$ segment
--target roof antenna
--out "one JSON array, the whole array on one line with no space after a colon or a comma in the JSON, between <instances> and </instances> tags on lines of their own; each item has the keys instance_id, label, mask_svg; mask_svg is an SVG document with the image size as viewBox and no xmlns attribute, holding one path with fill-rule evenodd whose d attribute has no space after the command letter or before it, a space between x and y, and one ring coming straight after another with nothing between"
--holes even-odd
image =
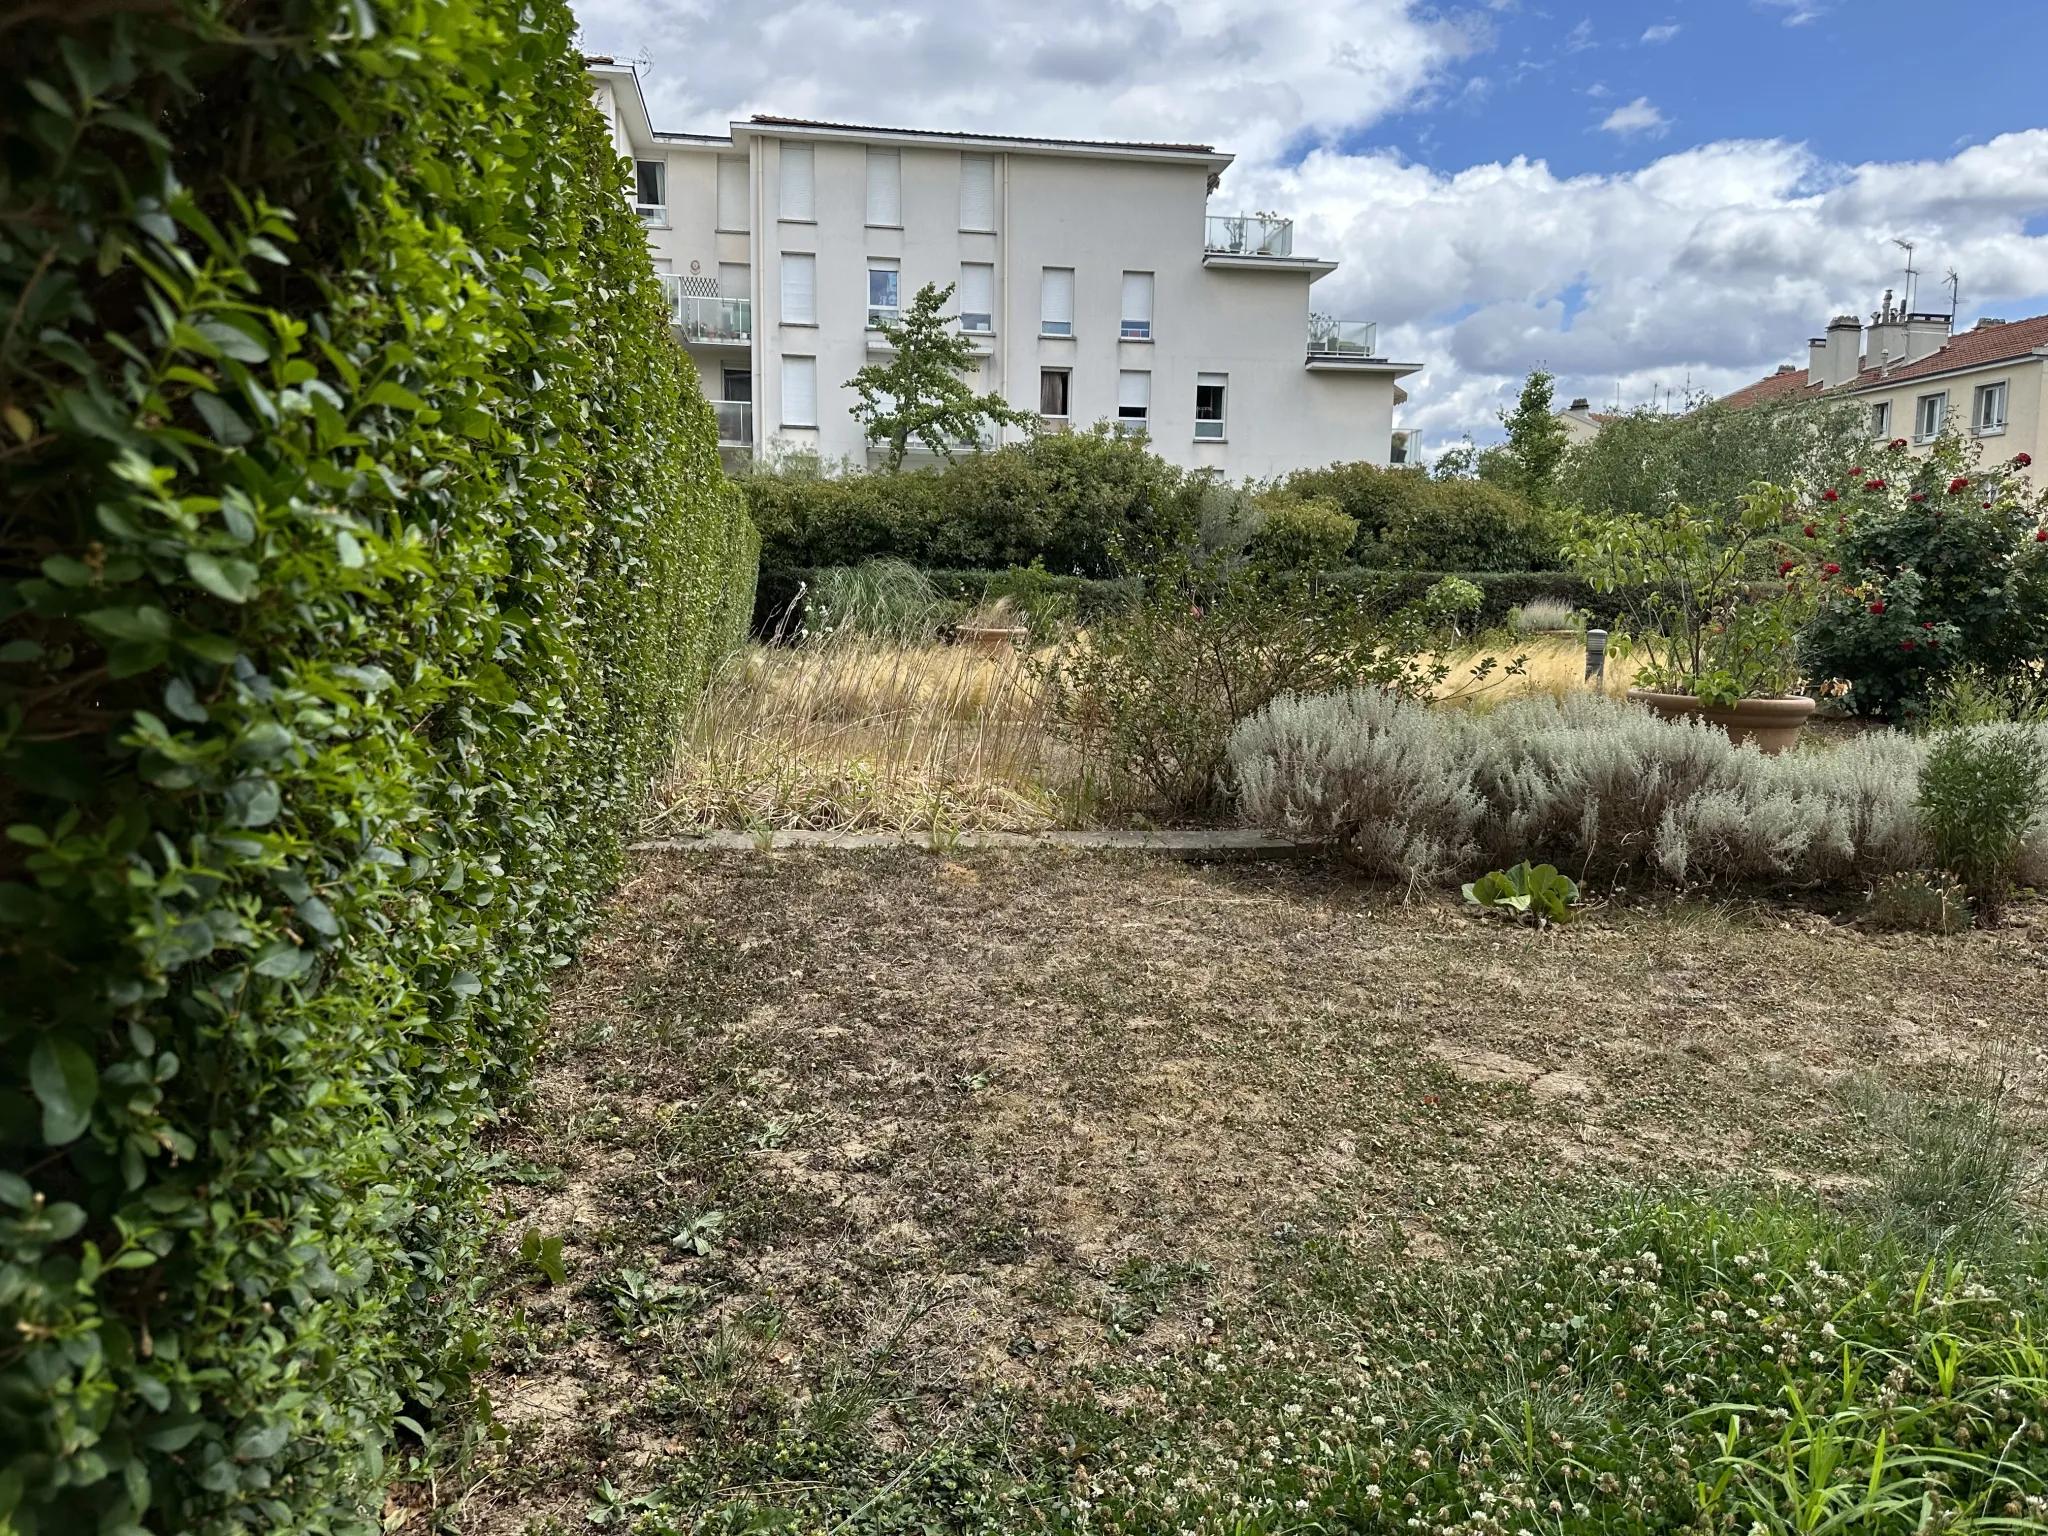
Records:
<instances>
[{"instance_id":1,"label":"roof antenna","mask_svg":"<svg viewBox=\"0 0 2048 1536\"><path fill-rule=\"evenodd\" d=\"M1959 300L1960 280L1958 270L1952 267L1948 271L1944 281L1951 291L1951 305L1949 315L1950 328L1952 331L1959 313Z\"/></svg>"},{"instance_id":2,"label":"roof antenna","mask_svg":"<svg viewBox=\"0 0 2048 1536\"><path fill-rule=\"evenodd\" d=\"M1912 313L1916 295L1917 271L1913 264L1915 245L1912 241L1895 237L1891 242L1904 250L1906 258L1904 271L1906 279L1904 308L1906 313Z\"/></svg>"}]
</instances>

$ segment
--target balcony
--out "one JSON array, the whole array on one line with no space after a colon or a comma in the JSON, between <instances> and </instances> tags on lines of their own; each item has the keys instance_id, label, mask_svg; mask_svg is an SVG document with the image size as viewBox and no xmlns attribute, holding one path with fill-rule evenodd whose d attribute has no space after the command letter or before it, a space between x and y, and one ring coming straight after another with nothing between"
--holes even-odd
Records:
<instances>
[{"instance_id":1,"label":"balcony","mask_svg":"<svg viewBox=\"0 0 2048 1536\"><path fill-rule=\"evenodd\" d=\"M1213 254L1245 257L1288 258L1292 256L1292 220L1268 215L1208 216L1205 221L1205 251Z\"/></svg>"},{"instance_id":2,"label":"balcony","mask_svg":"<svg viewBox=\"0 0 2048 1536\"><path fill-rule=\"evenodd\" d=\"M1310 360L1365 360L1376 356L1376 324L1371 322L1349 322L1311 315L1306 354Z\"/></svg>"},{"instance_id":3,"label":"balcony","mask_svg":"<svg viewBox=\"0 0 2048 1536\"><path fill-rule=\"evenodd\" d=\"M659 274L660 280L670 313L671 322L684 342L720 345L744 345L751 341L751 300L734 299L684 292L685 279L680 274Z\"/></svg>"},{"instance_id":4,"label":"balcony","mask_svg":"<svg viewBox=\"0 0 2048 1536\"><path fill-rule=\"evenodd\" d=\"M752 403L744 401L722 401L712 401L717 421L717 439L720 447L735 447L752 446L753 439Z\"/></svg>"}]
</instances>

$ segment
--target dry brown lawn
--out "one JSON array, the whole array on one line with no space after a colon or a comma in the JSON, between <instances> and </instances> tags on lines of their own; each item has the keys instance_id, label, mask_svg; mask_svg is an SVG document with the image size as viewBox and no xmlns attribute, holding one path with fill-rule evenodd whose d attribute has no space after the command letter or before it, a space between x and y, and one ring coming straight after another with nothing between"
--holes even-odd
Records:
<instances>
[{"instance_id":1,"label":"dry brown lawn","mask_svg":"<svg viewBox=\"0 0 2048 1536\"><path fill-rule=\"evenodd\" d=\"M1045 1386L1112 1351L1184 1345L1256 1277L1255 1251L1301 1233L1338 1233L1425 1261L1456 1262L1460 1231L1505 1192L1609 1179L1782 1179L1853 1201L1884 1141L1882 1095L1928 1089L1995 1052L2018 1067L2021 1113L2041 1111L2048 906L2022 907L1999 928L1954 939L1871 934L1817 909L1697 901L1597 906L1575 927L1535 933L1432 902L1405 906L1316 861L1200 867L1115 855L901 854L650 856L619 895L607 931L559 992L552 1044L524 1119L507 1131L500 1358L486 1384L509 1439L485 1456L456 1520L479 1533L579 1529L600 1479L628 1494L762 1422L762 1405L818 1395L847 1363L886 1352L933 1412L1003 1386ZM552 1287L515 1257L524 1230L563 1237L568 1281Z\"/></svg>"}]
</instances>

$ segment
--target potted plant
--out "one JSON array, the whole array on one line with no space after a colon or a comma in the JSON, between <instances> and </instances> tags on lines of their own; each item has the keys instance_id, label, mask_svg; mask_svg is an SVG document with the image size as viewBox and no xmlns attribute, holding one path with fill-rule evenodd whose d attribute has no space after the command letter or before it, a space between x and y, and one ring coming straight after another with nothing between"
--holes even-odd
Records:
<instances>
[{"instance_id":1,"label":"potted plant","mask_svg":"<svg viewBox=\"0 0 2048 1536\"><path fill-rule=\"evenodd\" d=\"M1777 753L1794 745L1816 702L1802 692L1795 638L1817 607L1817 593L1839 574L1836 566L1802 551L1795 539L1826 512L1789 489L1759 484L1732 515L1709 514L1676 502L1658 513L1576 517L1566 546L1574 564L1599 590L1622 596L1628 623L1609 645L1616 655L1640 653L1646 658L1628 697L1666 718L1702 717L1726 730L1732 741Z\"/></svg>"}]
</instances>

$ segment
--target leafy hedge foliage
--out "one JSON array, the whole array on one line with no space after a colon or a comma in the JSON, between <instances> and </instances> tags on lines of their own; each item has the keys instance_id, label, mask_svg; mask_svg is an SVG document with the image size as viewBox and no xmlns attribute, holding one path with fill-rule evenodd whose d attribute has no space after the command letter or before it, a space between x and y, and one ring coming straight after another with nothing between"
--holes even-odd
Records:
<instances>
[{"instance_id":1,"label":"leafy hedge foliage","mask_svg":"<svg viewBox=\"0 0 2048 1536\"><path fill-rule=\"evenodd\" d=\"M1520 571L1557 569L1561 564L1560 529L1554 515L1506 487L1474 479L1433 479L1418 468L1385 468L1361 461L1299 471L1287 477L1284 488L1300 497L1331 500L1359 526L1349 554L1355 563L1372 567L1453 571Z\"/></svg>"},{"instance_id":2,"label":"leafy hedge foliage","mask_svg":"<svg viewBox=\"0 0 2048 1536\"><path fill-rule=\"evenodd\" d=\"M0 500L9 510L0 583L0 748L9 835L0 872L0 994L8 998L0 1114L0 1528L18 1533L373 1529L394 1418L425 1422L462 1377L480 1183L472 1135L519 1074L546 990L620 866L620 836L686 702L749 610L755 547L687 362L670 342L640 233L558 0L177 0L160 6L44 7L0 24Z\"/></svg>"}]
</instances>

